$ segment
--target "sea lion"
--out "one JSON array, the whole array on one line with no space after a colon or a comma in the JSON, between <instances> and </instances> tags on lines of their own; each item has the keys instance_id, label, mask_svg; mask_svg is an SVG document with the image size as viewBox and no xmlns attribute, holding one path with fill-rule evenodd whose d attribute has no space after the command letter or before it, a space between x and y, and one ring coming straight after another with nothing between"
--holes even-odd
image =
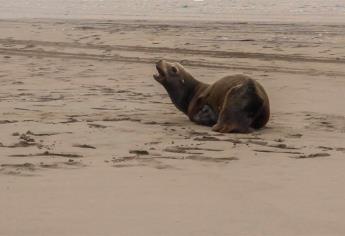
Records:
<instances>
[{"instance_id":1,"label":"sea lion","mask_svg":"<svg viewBox=\"0 0 345 236\"><path fill-rule=\"evenodd\" d=\"M177 108L188 116L190 120L200 125L211 126L214 131L225 133L235 132L236 133L248 133L265 126L269 119L270 115L270 107L268 97L264 89L258 82L247 76L243 75L237 75L227 76L217 81L211 85L198 81L179 63L172 63L162 60L156 63L158 73L153 75L154 79L160 83L167 91L172 101Z\"/></svg>"}]
</instances>

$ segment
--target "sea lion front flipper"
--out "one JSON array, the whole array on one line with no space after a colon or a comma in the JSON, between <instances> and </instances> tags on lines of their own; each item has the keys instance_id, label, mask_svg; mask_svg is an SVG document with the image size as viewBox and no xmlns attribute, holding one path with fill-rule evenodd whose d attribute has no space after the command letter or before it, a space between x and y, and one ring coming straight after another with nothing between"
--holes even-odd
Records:
<instances>
[{"instance_id":1,"label":"sea lion front flipper","mask_svg":"<svg viewBox=\"0 0 345 236\"><path fill-rule=\"evenodd\" d=\"M218 116L210 106L206 104L193 116L193 119L196 123L207 126L211 126L215 124L217 122L218 118Z\"/></svg>"}]
</instances>

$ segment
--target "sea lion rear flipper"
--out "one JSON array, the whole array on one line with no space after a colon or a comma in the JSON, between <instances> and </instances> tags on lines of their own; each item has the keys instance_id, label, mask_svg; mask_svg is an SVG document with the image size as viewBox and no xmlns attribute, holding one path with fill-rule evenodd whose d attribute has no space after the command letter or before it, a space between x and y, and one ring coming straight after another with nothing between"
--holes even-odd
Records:
<instances>
[{"instance_id":1,"label":"sea lion rear flipper","mask_svg":"<svg viewBox=\"0 0 345 236\"><path fill-rule=\"evenodd\" d=\"M251 125L261 107L262 107L263 101L257 94L255 85L253 81L250 80L245 83L235 87L228 91L225 98L217 123L213 128L214 131L227 133L229 132L248 133L252 131Z\"/></svg>"}]
</instances>

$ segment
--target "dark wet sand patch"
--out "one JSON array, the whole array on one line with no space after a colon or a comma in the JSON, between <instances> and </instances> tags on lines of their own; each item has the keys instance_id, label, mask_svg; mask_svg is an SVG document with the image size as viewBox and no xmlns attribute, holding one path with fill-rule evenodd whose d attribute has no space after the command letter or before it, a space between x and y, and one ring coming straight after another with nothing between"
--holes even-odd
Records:
<instances>
[{"instance_id":1,"label":"dark wet sand patch","mask_svg":"<svg viewBox=\"0 0 345 236\"><path fill-rule=\"evenodd\" d=\"M145 150L130 150L129 153L139 155L149 155L149 152Z\"/></svg>"},{"instance_id":2,"label":"dark wet sand patch","mask_svg":"<svg viewBox=\"0 0 345 236\"><path fill-rule=\"evenodd\" d=\"M190 150L191 151L205 151L220 152L225 150L219 149L205 148L195 147L177 146L171 146L173 147L168 147L163 149L163 151L173 153L190 153ZM204 154L202 153L192 153L190 154Z\"/></svg>"},{"instance_id":3,"label":"dark wet sand patch","mask_svg":"<svg viewBox=\"0 0 345 236\"><path fill-rule=\"evenodd\" d=\"M75 147L89 149L96 149L96 147L91 145L85 144L76 144L72 146Z\"/></svg>"},{"instance_id":4,"label":"dark wet sand patch","mask_svg":"<svg viewBox=\"0 0 345 236\"><path fill-rule=\"evenodd\" d=\"M253 151L257 152L268 153L280 153L285 154L283 153L288 154L294 154L298 155L299 154L304 154L300 152L286 151L270 150L254 149Z\"/></svg>"},{"instance_id":5,"label":"dark wet sand patch","mask_svg":"<svg viewBox=\"0 0 345 236\"><path fill-rule=\"evenodd\" d=\"M55 153L47 151L45 151L45 152L33 154L20 154L8 155L11 157L30 157L45 156L58 157L75 158L82 158L83 156L79 154L65 153Z\"/></svg>"},{"instance_id":6,"label":"dark wet sand patch","mask_svg":"<svg viewBox=\"0 0 345 236\"><path fill-rule=\"evenodd\" d=\"M300 155L295 157L291 157L291 158L300 159L315 158L322 157L327 157L332 156L328 153L315 153L311 154L305 155Z\"/></svg>"}]
</instances>

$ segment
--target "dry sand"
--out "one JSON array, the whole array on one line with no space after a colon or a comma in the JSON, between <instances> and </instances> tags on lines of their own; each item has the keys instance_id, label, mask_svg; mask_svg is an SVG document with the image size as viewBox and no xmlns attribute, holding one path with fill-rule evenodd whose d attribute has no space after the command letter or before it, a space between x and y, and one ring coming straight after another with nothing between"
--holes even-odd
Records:
<instances>
[{"instance_id":1,"label":"dry sand","mask_svg":"<svg viewBox=\"0 0 345 236\"><path fill-rule=\"evenodd\" d=\"M0 235L72 235L173 235L238 235L345 235L345 200L345 108L344 104L345 84L345 25L337 24L222 23L138 21L18 20L2 20L0 24L0 106L1 110L0 161ZM239 73L250 75L264 85L271 99L272 117L266 128L249 135L213 133L210 128L194 125L172 105L163 88L153 80L154 62L161 58L181 61L198 79L210 83L225 75Z\"/></svg>"}]
</instances>

